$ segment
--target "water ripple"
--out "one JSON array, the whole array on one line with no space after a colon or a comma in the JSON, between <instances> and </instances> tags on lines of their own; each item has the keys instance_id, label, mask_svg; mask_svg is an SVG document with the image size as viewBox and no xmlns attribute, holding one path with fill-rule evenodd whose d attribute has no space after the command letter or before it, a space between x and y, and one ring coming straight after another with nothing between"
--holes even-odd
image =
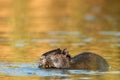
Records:
<instances>
[{"instance_id":1,"label":"water ripple","mask_svg":"<svg viewBox=\"0 0 120 80\"><path fill-rule=\"evenodd\" d=\"M2 63L1 61L0 66L0 74L3 74L11 76L68 76L72 74L75 74L73 75L77 74L81 74L94 75L98 75L113 74L120 74L120 71L109 71L105 72L95 71L79 70L71 70L57 69L42 69L38 68L38 64L34 63L10 63L12 64L8 63Z\"/></svg>"}]
</instances>

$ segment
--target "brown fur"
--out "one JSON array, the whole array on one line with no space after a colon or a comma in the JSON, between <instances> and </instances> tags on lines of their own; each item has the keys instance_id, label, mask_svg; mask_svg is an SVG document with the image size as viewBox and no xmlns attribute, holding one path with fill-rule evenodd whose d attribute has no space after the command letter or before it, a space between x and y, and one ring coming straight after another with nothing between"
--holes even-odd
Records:
<instances>
[{"instance_id":1,"label":"brown fur","mask_svg":"<svg viewBox=\"0 0 120 80\"><path fill-rule=\"evenodd\" d=\"M40 61L41 66L39 67L48 68L69 68L69 67L71 56L70 56L68 51L67 50L67 49L62 50L58 48L58 49L53 50L45 53L41 56Z\"/></svg>"},{"instance_id":2,"label":"brown fur","mask_svg":"<svg viewBox=\"0 0 120 80\"><path fill-rule=\"evenodd\" d=\"M77 55L73 57L71 63L70 62L71 67L69 68L74 69L78 69L91 70L105 70L103 71L108 70L109 66L105 59L98 55L94 53L88 52L84 52L82 53Z\"/></svg>"},{"instance_id":3,"label":"brown fur","mask_svg":"<svg viewBox=\"0 0 120 80\"><path fill-rule=\"evenodd\" d=\"M45 68L56 68L71 69L76 69L91 70L108 70L109 65L108 64L105 59L98 55L90 52L84 52L73 57L71 57L68 51L67 50L67 49L62 50L58 48L59 49L52 50L43 54L40 59L40 67Z\"/></svg>"}]
</instances>

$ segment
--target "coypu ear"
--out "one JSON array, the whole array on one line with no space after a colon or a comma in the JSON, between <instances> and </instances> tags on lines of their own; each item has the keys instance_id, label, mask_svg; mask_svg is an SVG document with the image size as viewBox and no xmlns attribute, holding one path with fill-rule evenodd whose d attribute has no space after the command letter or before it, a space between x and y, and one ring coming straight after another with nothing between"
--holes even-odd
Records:
<instances>
[{"instance_id":1,"label":"coypu ear","mask_svg":"<svg viewBox=\"0 0 120 80\"><path fill-rule=\"evenodd\" d=\"M62 49L58 48L55 50L62 51Z\"/></svg>"},{"instance_id":2,"label":"coypu ear","mask_svg":"<svg viewBox=\"0 0 120 80\"><path fill-rule=\"evenodd\" d=\"M57 54L61 54L63 52L62 49L58 48L55 50L57 50Z\"/></svg>"},{"instance_id":3,"label":"coypu ear","mask_svg":"<svg viewBox=\"0 0 120 80\"><path fill-rule=\"evenodd\" d=\"M67 49L66 47L64 50L63 48L62 54L66 55L66 57L72 58L71 57L68 50Z\"/></svg>"},{"instance_id":4,"label":"coypu ear","mask_svg":"<svg viewBox=\"0 0 120 80\"><path fill-rule=\"evenodd\" d=\"M63 48L62 54L67 55L69 52L66 47L64 50Z\"/></svg>"}]
</instances>

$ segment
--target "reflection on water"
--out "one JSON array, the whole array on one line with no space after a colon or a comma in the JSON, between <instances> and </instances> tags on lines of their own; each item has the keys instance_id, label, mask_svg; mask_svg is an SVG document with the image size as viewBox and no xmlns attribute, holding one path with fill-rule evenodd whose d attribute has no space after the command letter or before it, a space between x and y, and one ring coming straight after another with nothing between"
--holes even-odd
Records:
<instances>
[{"instance_id":1,"label":"reflection on water","mask_svg":"<svg viewBox=\"0 0 120 80\"><path fill-rule=\"evenodd\" d=\"M61 72L63 71L60 70L44 70L37 68L38 66L38 64L32 63L27 64L29 63L11 63L13 64L7 63L1 63L0 66L1 64L0 71L1 73L6 75L15 76L66 76L66 74L62 74Z\"/></svg>"},{"instance_id":2,"label":"reflection on water","mask_svg":"<svg viewBox=\"0 0 120 80\"><path fill-rule=\"evenodd\" d=\"M103 31L101 32L100 33L100 34L107 35L120 36L120 32L112 31Z\"/></svg>"},{"instance_id":3,"label":"reflection on water","mask_svg":"<svg viewBox=\"0 0 120 80\"><path fill-rule=\"evenodd\" d=\"M37 78L40 77L40 79L54 79L52 78L59 79L63 78L66 79L92 79L96 80L97 78L97 76L101 78L99 79L106 80L109 76L111 79L111 80L115 78L118 79L120 72L119 63L120 59L119 52L120 54L119 47L120 42L119 39L119 35L115 35L120 32L117 31L117 32L104 31L98 32L98 36L87 36L81 32L79 31L69 31L50 31L52 32L40 33L30 33L32 38L31 38L29 42L24 41L24 39L19 42L21 43L14 43L14 48L11 48L10 41L11 43L12 39L2 37L0 42L1 44L1 48L2 48L1 52L5 54L1 54L0 61L0 74L3 75L13 76L14 79L14 76L36 76ZM110 70L106 72L93 71L75 70L53 70L55 69L50 70L40 69L38 68L38 64L39 56L43 53L49 50L54 48L58 48L58 47L62 48L66 48L67 47L70 52L71 55L75 55L81 52L85 51L89 51L94 52L102 56L107 60L110 65ZM6 45L2 44L4 43L8 44Z\"/></svg>"},{"instance_id":4,"label":"reflection on water","mask_svg":"<svg viewBox=\"0 0 120 80\"><path fill-rule=\"evenodd\" d=\"M80 70L71 70L57 69L42 69L38 68L38 64L34 63L0 63L0 73L11 76L63 76L76 75L80 74L82 75L86 74L84 75L104 75L108 74L106 75L111 74L120 74L120 71L112 71L104 72L94 71Z\"/></svg>"},{"instance_id":5,"label":"reflection on water","mask_svg":"<svg viewBox=\"0 0 120 80\"><path fill-rule=\"evenodd\" d=\"M106 0L97 0L97 2L94 0L67 0L0 0L0 79L10 80L22 80L26 79L31 80L37 79L38 80L44 79L49 80L58 79L77 80L81 79L82 80L91 80L89 79L96 80L119 80L120 70L119 66L120 64L120 18L119 14L120 10L119 7L120 0L109 0L109 2ZM89 71L77 70L46 70L37 68L38 64L35 62L38 62L40 55L47 51L51 50L57 48L63 48L61 49L68 48L72 56L73 56L81 52L88 51L96 53L102 56L107 60L111 67L108 72Z\"/></svg>"}]
</instances>

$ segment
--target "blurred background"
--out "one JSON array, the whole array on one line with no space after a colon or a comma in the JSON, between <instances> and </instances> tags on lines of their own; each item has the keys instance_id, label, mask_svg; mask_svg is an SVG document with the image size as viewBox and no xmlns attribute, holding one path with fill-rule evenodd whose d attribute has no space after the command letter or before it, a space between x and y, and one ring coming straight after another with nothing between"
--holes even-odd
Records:
<instances>
[{"instance_id":1,"label":"blurred background","mask_svg":"<svg viewBox=\"0 0 120 80\"><path fill-rule=\"evenodd\" d=\"M72 56L84 51L89 51L94 52L104 57L112 67L111 70L116 70L116 71L120 70L119 66L120 56L120 0L66 0L0 0L0 62L33 62L39 60L39 56L45 52L53 49L60 48L62 49L67 48Z\"/></svg>"}]
</instances>

